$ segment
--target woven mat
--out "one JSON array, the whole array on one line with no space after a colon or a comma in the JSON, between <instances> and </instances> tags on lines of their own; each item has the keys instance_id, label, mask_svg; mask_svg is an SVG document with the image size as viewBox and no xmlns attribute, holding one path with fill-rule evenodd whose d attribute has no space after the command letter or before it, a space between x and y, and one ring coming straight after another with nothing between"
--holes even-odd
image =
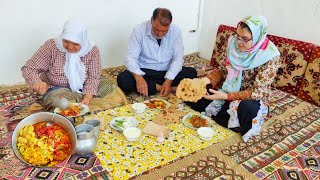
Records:
<instances>
[{"instance_id":1,"label":"woven mat","mask_svg":"<svg viewBox=\"0 0 320 180\"><path fill-rule=\"evenodd\" d=\"M20 162L15 156L11 147L11 139L12 133L17 124L25 117L31 114L31 112L24 109L35 102L41 97L34 95L27 85L18 85L14 86L0 86L0 139L1 137L0 146L0 178L11 179L51 179L78 179L91 178L106 179L109 175L107 171L101 166L99 161L94 154L89 155L84 157L73 155L68 158L54 168L35 168L27 166ZM198 74L203 76L206 72L202 70L202 67L209 64L209 61L199 58L196 53L186 56L185 57L185 65L197 68ZM101 74L105 77L111 77L115 79L118 74L124 70L123 66L118 67L103 69ZM144 100L144 97L134 94L126 96L130 103ZM94 109L93 114L103 110L99 105L91 109Z\"/></svg>"},{"instance_id":2,"label":"woven mat","mask_svg":"<svg viewBox=\"0 0 320 180\"><path fill-rule=\"evenodd\" d=\"M320 175L320 168L319 164L320 160L320 108L304 102L284 112L284 113L271 118L272 126L267 123L264 126L264 130L260 135L246 143L229 144L222 149L221 152L246 169L260 179L319 179Z\"/></svg>"},{"instance_id":3,"label":"woven mat","mask_svg":"<svg viewBox=\"0 0 320 180\"><path fill-rule=\"evenodd\" d=\"M169 136L162 145L156 142L156 137L145 134L142 134L138 141L134 142L130 142L126 141L122 133L113 129L108 125L114 117L129 116L135 117L140 123L138 127L141 129L161 111L157 110L146 110L144 113L138 114L133 113L131 105L121 107L118 107L104 111L94 115L86 116L84 120L95 119L99 119L102 123L104 131L101 132L95 153L103 166L108 170L114 179L127 179L131 177L136 176L155 167L159 168L171 162L176 162L180 159L188 155L205 148L212 144L222 141L235 134L235 133L220 126L215 123L211 126L215 133L214 137L209 141L202 141L194 130L187 127L181 123L167 125L171 131ZM178 106L185 115L189 113L195 114L199 114L182 103ZM177 99L174 95L172 98Z\"/></svg>"}]
</instances>

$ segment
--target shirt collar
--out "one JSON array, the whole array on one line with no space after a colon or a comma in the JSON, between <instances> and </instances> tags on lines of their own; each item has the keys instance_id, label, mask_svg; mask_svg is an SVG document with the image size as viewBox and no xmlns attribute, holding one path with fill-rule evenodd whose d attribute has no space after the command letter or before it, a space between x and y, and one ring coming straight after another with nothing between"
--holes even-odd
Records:
<instances>
[{"instance_id":1,"label":"shirt collar","mask_svg":"<svg viewBox=\"0 0 320 180\"><path fill-rule=\"evenodd\" d=\"M152 31L151 21L150 19L147 23L146 28L147 35L148 35L154 38L154 36L153 36L151 31Z\"/></svg>"}]
</instances>

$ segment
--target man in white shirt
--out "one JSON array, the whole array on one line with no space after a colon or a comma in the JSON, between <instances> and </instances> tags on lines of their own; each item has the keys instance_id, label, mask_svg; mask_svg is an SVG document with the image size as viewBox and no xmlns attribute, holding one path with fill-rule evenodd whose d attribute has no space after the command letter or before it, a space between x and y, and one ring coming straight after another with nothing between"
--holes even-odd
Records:
<instances>
[{"instance_id":1,"label":"man in white shirt","mask_svg":"<svg viewBox=\"0 0 320 180\"><path fill-rule=\"evenodd\" d=\"M159 91L162 96L166 96L171 92L175 91L176 87L183 78L193 78L197 77L197 71L193 68L187 67L183 67L184 60L183 59L183 50L184 52L182 36L180 30L176 25L171 24L172 20L171 12L167 9L163 8L158 8L154 10L151 20L142 23L134 28L129 41L128 50L125 61L125 65L127 70L119 74L117 79L118 85L125 93L134 92L134 91L146 96L155 94Z\"/></svg>"}]
</instances>

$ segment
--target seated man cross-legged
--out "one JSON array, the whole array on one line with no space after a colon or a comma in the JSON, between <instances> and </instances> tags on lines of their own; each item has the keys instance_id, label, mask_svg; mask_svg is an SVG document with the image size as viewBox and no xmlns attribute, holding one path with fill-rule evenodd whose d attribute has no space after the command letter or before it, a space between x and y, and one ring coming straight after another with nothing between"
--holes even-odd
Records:
<instances>
[{"instance_id":1,"label":"seated man cross-legged","mask_svg":"<svg viewBox=\"0 0 320 180\"><path fill-rule=\"evenodd\" d=\"M183 67L184 60L183 59L183 42L181 32L179 28L173 24L171 24L172 20L171 12L167 9L162 8L158 8L154 10L151 20L145 22L134 28L129 41L128 50L125 61L125 65L127 70L119 74L117 79L118 85L125 93L133 92L137 92L145 96L156 94L159 91L162 96L166 96L171 92L175 91L176 87L183 78L194 78L198 76L195 68Z\"/></svg>"}]
</instances>

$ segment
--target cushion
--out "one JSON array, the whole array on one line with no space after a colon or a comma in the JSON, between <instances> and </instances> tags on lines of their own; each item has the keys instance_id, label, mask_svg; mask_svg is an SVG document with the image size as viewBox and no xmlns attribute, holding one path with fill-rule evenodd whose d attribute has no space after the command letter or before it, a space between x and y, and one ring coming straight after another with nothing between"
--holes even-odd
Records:
<instances>
[{"instance_id":1,"label":"cushion","mask_svg":"<svg viewBox=\"0 0 320 180\"><path fill-rule=\"evenodd\" d=\"M220 25L217 32L216 41L211 59L211 66L215 67L219 67L219 65L224 66L226 57L227 57L226 50L227 52L227 46L228 38L233 35L234 31L235 33L236 28L225 25Z\"/></svg>"},{"instance_id":2,"label":"cushion","mask_svg":"<svg viewBox=\"0 0 320 180\"><path fill-rule=\"evenodd\" d=\"M304 79L303 79L301 87L297 96L301 99L309 102L316 105L320 106L320 48L318 45L313 51L307 67L306 70Z\"/></svg>"},{"instance_id":3,"label":"cushion","mask_svg":"<svg viewBox=\"0 0 320 180\"><path fill-rule=\"evenodd\" d=\"M310 59L311 53L315 45L305 42L285 38L271 35L268 35L268 37L278 48L281 53L281 57L280 60L282 64L277 73L273 86L274 87L290 94L297 96L303 79L304 74L306 70L309 59Z\"/></svg>"}]
</instances>

